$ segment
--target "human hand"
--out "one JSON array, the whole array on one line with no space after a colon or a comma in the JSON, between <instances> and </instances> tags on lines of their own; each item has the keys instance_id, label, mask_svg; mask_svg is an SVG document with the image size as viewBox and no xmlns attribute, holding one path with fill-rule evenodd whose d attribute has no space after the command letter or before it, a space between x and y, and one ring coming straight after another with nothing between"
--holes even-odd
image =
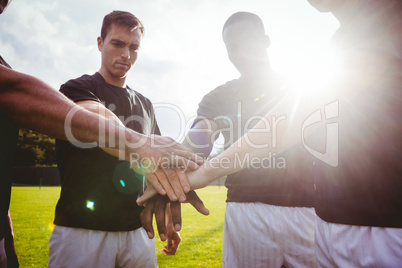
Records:
<instances>
[{"instance_id":1,"label":"human hand","mask_svg":"<svg viewBox=\"0 0 402 268\"><path fill-rule=\"evenodd\" d=\"M151 183L154 188L156 189L159 194L163 195L167 194L168 198L172 201L177 201L184 202L186 199L186 195L184 195L190 191L190 185L187 179L187 177L183 170L179 168L169 169L163 169L159 167L155 172L146 175L147 181ZM143 199L141 199L144 203Z\"/></svg>"},{"instance_id":2,"label":"human hand","mask_svg":"<svg viewBox=\"0 0 402 268\"><path fill-rule=\"evenodd\" d=\"M166 216L166 207L170 201L166 196L158 195L148 200L144 209L140 215L140 219L143 227L146 231L149 238L150 239L154 238L153 220L153 216L155 213L155 219L157 226L158 231L161 241L165 241L167 239L166 234L166 222L165 224ZM179 202L174 202L170 207L170 211L172 220L172 224L177 232L181 230L181 208Z\"/></svg>"},{"instance_id":3,"label":"human hand","mask_svg":"<svg viewBox=\"0 0 402 268\"><path fill-rule=\"evenodd\" d=\"M155 213L155 219L159 235L162 241L166 241L166 224L165 226L166 208L167 204L170 203L170 209L172 217L173 226L176 231L180 231L182 226L181 225L181 202L170 202L168 198L164 196L159 195L154 197L148 201L145 208L140 216L143 227L147 232L149 238L152 239L154 236L154 231L152 223L153 215ZM204 215L209 215L209 211L204 205L202 201L194 191L190 191L187 195L187 201L200 213Z\"/></svg>"},{"instance_id":4,"label":"human hand","mask_svg":"<svg viewBox=\"0 0 402 268\"><path fill-rule=\"evenodd\" d=\"M181 177L180 179L176 179L183 185L188 185L185 183L190 183L190 189L193 190L205 187L209 185L213 180L220 178L214 172L213 166L208 162L207 162L198 169L194 171L189 172L185 174L177 168L175 174L177 178ZM154 186L150 187L152 183L145 191L142 196L137 199L137 204L142 205L158 193ZM164 190L163 192L161 184L162 183L156 185L159 185L160 189L159 193L164 194ZM168 193L168 196L172 197L174 195ZM210 166L207 171L206 165ZM181 189L177 187L178 188L177 193ZM170 200L175 201L174 199L170 198ZM170 190L171 193L175 191ZM178 200L183 202L180 199Z\"/></svg>"},{"instance_id":5,"label":"human hand","mask_svg":"<svg viewBox=\"0 0 402 268\"><path fill-rule=\"evenodd\" d=\"M146 203L146 207L152 205L152 199L150 198L155 198L155 197L158 193L156 189L154 188L152 184L148 185L144 192L136 201L139 206L145 206ZM167 196L166 198L168 198Z\"/></svg>"},{"instance_id":6,"label":"human hand","mask_svg":"<svg viewBox=\"0 0 402 268\"><path fill-rule=\"evenodd\" d=\"M125 159L131 163L136 171L144 174L154 172L159 167L163 168L180 167L191 170L196 170L204 161L204 159L194 153L186 147L178 143L171 138L158 135L144 135L134 132L124 141L125 155Z\"/></svg>"}]
</instances>

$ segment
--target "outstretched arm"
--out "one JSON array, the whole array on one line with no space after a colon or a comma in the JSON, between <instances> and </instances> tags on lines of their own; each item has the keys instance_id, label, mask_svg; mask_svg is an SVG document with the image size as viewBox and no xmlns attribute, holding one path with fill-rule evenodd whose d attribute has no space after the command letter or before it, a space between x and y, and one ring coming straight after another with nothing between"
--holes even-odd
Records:
<instances>
[{"instance_id":1,"label":"outstretched arm","mask_svg":"<svg viewBox=\"0 0 402 268\"><path fill-rule=\"evenodd\" d=\"M33 77L10 69L4 66L0 65L0 108L2 112L18 125L44 133L56 138L67 139L64 124L67 115L75 108L77 109L72 122L73 135L82 142L92 142L97 141L100 136L97 116L83 109L79 109L75 104L63 95L42 81Z\"/></svg>"},{"instance_id":2,"label":"outstretched arm","mask_svg":"<svg viewBox=\"0 0 402 268\"><path fill-rule=\"evenodd\" d=\"M192 190L204 187L214 180L248 167L264 158L269 158L282 153L296 144L303 144L321 126L320 122L329 119L345 122L342 118L349 116L345 111L346 106L351 108L358 98L359 103L367 102L368 106L371 98L365 98L364 94L381 79L381 75L387 76L386 62L382 64L372 64L382 62L366 55L364 61L367 65L363 76L350 70L347 72L343 71L335 82L317 91L289 91L274 108L270 111L249 131L229 148L214 158L210 159L198 170L187 174ZM335 166L338 160L336 155L332 162ZM342 124L344 128L349 126Z\"/></svg>"},{"instance_id":3,"label":"outstretched arm","mask_svg":"<svg viewBox=\"0 0 402 268\"><path fill-rule=\"evenodd\" d=\"M223 152L203 164L198 170L187 173L187 177L193 190L205 187L215 180L249 167L254 163L258 162L261 158L271 156L281 153L295 144L301 142L303 121L316 110L320 108L321 103L326 103L322 100L320 101L316 95L304 94L297 94L294 92L288 94L250 130ZM136 202L140 204L155 194L154 189L147 189L138 201Z\"/></svg>"},{"instance_id":4,"label":"outstretched arm","mask_svg":"<svg viewBox=\"0 0 402 268\"><path fill-rule=\"evenodd\" d=\"M218 129L218 125L212 120L204 118L206 119L199 120L187 134L187 135L183 142L184 146L192 151L202 158L207 158L212 150L214 141L216 140L219 134ZM179 175L180 180L178 180L173 176L164 176L173 171L157 169L154 173L148 175L147 180L152 184L159 194L164 195L167 193L171 201L176 201L177 199L172 197L173 192L171 185L175 184L176 181L180 181L185 193L189 193L190 187L187 178L184 174L172 173ZM171 183L170 181L171 179L176 180ZM174 187L172 188L176 189L179 187ZM185 200L179 200L182 202Z\"/></svg>"},{"instance_id":5,"label":"outstretched arm","mask_svg":"<svg viewBox=\"0 0 402 268\"><path fill-rule=\"evenodd\" d=\"M189 130L186 137L183 142L186 147L192 149L196 154L206 158L208 157L213 147L213 144L218 137L219 131L218 125L215 121L205 118L195 123L192 129ZM148 187L144 194L137 200L138 205L143 205L147 200L158 193L161 194L165 194L164 188L165 188L164 184L155 176L148 176L147 178L154 187ZM170 198L172 201L176 201L174 199ZM196 196L196 192L192 193ZM186 180L188 184L188 181L186 176ZM181 176L185 176L183 173Z\"/></svg>"},{"instance_id":6,"label":"outstretched arm","mask_svg":"<svg viewBox=\"0 0 402 268\"><path fill-rule=\"evenodd\" d=\"M187 176L193 190L207 186L210 182L249 167L254 163L260 161L260 159L272 157L278 155L296 144L301 143L313 133L315 132L319 124L314 124L326 118L336 118L342 115L339 107L349 103L354 98L362 94L363 90L367 88L370 83L368 80L375 81L372 76L370 79L357 79L349 80L351 77L344 77L341 84L335 84L325 90L317 92L307 91L303 92L291 91L281 99L277 105L270 111L249 131L240 139L235 142L232 146L217 156L208 161L196 171L188 173ZM142 200L153 194L151 188L148 193L144 193Z\"/></svg>"},{"instance_id":7,"label":"outstretched arm","mask_svg":"<svg viewBox=\"0 0 402 268\"><path fill-rule=\"evenodd\" d=\"M198 189L206 186L213 181L241 170L250 167L255 163L259 163L265 158L269 158L279 154L298 143L302 142L302 138L310 135L314 130L315 126L307 128L305 123L307 118L315 112L323 108L337 100L337 94L331 94L321 97L316 94L291 92L282 98L276 106L270 111L252 128L226 150L208 161L198 170L187 174L192 189ZM337 110L337 102L335 109Z\"/></svg>"},{"instance_id":8,"label":"outstretched arm","mask_svg":"<svg viewBox=\"0 0 402 268\"><path fill-rule=\"evenodd\" d=\"M187 173L192 189L196 189L207 186L212 181L251 166L254 160L259 161L262 157L268 158L281 153L298 143L302 143L318 128L317 123L325 118L334 118L346 116L342 107L352 106L357 97L360 102L370 102L373 97L365 98L364 94L373 87L370 93L381 94L377 88L380 80L393 81L398 74L392 72L394 64L399 64L394 59L382 54L376 55L353 51L353 55L344 55L345 62L340 67L340 73L334 82L323 87L318 90L296 90L287 92L272 110L267 113L255 126L240 139L235 142L232 146L217 156L207 161L199 170ZM151 193L152 189L149 189L149 195L146 191L142 197L144 201Z\"/></svg>"},{"instance_id":9,"label":"outstretched arm","mask_svg":"<svg viewBox=\"0 0 402 268\"><path fill-rule=\"evenodd\" d=\"M147 159L152 162L155 167L160 163L171 165L188 166L194 169L203 161L193 153L170 138L156 135L147 136L116 124L112 121L89 111L75 104L62 94L37 78L18 72L4 66L0 66L0 111L17 124L60 139L74 140L104 147L123 148L124 152L124 159L129 160L134 152L141 159Z\"/></svg>"},{"instance_id":10,"label":"outstretched arm","mask_svg":"<svg viewBox=\"0 0 402 268\"><path fill-rule=\"evenodd\" d=\"M186 199L186 194L191 189L185 174L179 170L171 169L165 169L158 167L150 173L144 175L146 175L148 181L153 181L160 186L160 194L167 195L173 201L179 200L180 202L184 202ZM124 127L124 125L120 119L111 111L105 107L102 103L96 101L88 100L86 101L81 101L77 102L78 105L102 117L109 119L115 123L117 127ZM124 155L121 150L113 148L101 148L106 152L117 157ZM138 163L132 163L134 168L134 169L138 169ZM135 170L137 172L142 172L138 170Z\"/></svg>"}]
</instances>

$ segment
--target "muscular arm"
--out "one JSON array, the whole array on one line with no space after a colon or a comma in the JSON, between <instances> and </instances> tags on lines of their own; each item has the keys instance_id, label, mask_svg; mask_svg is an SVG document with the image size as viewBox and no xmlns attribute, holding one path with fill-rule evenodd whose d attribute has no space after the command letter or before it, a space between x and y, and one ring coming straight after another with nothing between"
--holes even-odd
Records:
<instances>
[{"instance_id":1,"label":"muscular arm","mask_svg":"<svg viewBox=\"0 0 402 268\"><path fill-rule=\"evenodd\" d=\"M269 152L277 154L289 148L301 140L301 131L304 120L317 109L325 106L325 103L329 103L334 100L335 95L329 95L322 99L313 94L307 93L302 95L295 92L287 95L269 112L249 131L222 153L208 161L196 171L187 173L187 177L193 190L205 187L215 180L243 169L249 167L253 159L269 156ZM146 199L155 194L155 190L149 187L138 201L140 203L144 202Z\"/></svg>"},{"instance_id":2,"label":"muscular arm","mask_svg":"<svg viewBox=\"0 0 402 268\"><path fill-rule=\"evenodd\" d=\"M130 160L131 153L137 153L141 159L147 158L157 164L159 159L163 158L173 165L189 166L195 169L198 163L203 162L197 156L170 138L158 136L147 136L121 126L110 120L89 111L75 104L59 92L40 80L28 75L17 72L6 67L0 65L0 111L17 124L60 139L70 139L72 135L75 140L89 143L100 144L104 147L114 147L125 148L125 159Z\"/></svg>"},{"instance_id":3,"label":"muscular arm","mask_svg":"<svg viewBox=\"0 0 402 268\"><path fill-rule=\"evenodd\" d=\"M314 133L317 125L307 121L315 112L320 111L321 120L344 116L342 106L352 106L357 97L361 101L366 101L364 94L372 86L376 86L381 79L386 79L390 72L387 68L390 64L383 58L374 57L370 55L364 54L354 58L360 65L353 65L347 71L343 70L336 82L318 91L291 91L280 100L277 105L264 116L254 127L222 153L206 162L202 167L193 172L186 173L192 190L205 187L211 182L221 177L234 173L251 165L253 159L277 155L308 138L310 134ZM149 188L143 195L141 201L154 194L155 190ZM361 72L362 66L364 66L364 72ZM251 161L244 161L246 157Z\"/></svg>"},{"instance_id":4,"label":"muscular arm","mask_svg":"<svg viewBox=\"0 0 402 268\"><path fill-rule=\"evenodd\" d=\"M355 98L363 98L362 93L373 84L374 84L380 72L372 67L367 74L372 74L368 78L360 79L360 77L348 77L344 76L338 83L318 92L290 92L249 131L229 148L214 158L206 162L199 170L187 174L192 189L196 189L204 187L214 180L219 178L236 172L251 165L255 159L277 155L292 147L296 144L301 143L312 134L319 126L318 122L327 119L336 118L347 115L342 114L342 107L351 106ZM318 114L318 119L311 121L314 116ZM240 165L236 159L240 159L244 164ZM244 161L244 159L250 159L250 161Z\"/></svg>"},{"instance_id":5,"label":"muscular arm","mask_svg":"<svg viewBox=\"0 0 402 268\"><path fill-rule=\"evenodd\" d=\"M222 153L206 162L199 170L188 174L188 178L192 189L196 189L205 187L211 182L221 177L226 176L251 166L252 163L258 159L279 154L296 144L302 142L302 136L306 136L306 132L303 133L305 127L304 123L307 118L316 111L322 109L327 105L339 100L340 102L339 94L332 92L319 96L315 94L306 93L300 94L294 92L287 95L249 131ZM307 132L312 133L311 128ZM335 103L336 107L339 105Z\"/></svg>"},{"instance_id":6,"label":"muscular arm","mask_svg":"<svg viewBox=\"0 0 402 268\"><path fill-rule=\"evenodd\" d=\"M93 101L89 100L87 101L83 101L77 102L77 106L78 105L93 113L98 115L106 119L108 119L112 121L116 124L116 127L125 127L123 123L121 121L113 112L108 109L102 104L96 101ZM115 148L111 148L103 147L102 149L106 152L117 157L121 154L120 150Z\"/></svg>"},{"instance_id":7,"label":"muscular arm","mask_svg":"<svg viewBox=\"0 0 402 268\"><path fill-rule=\"evenodd\" d=\"M66 139L64 124L67 115L76 105L62 94L57 91L42 81L31 76L20 73L0 65L0 108L12 121L21 126L41 132L57 138ZM83 109L78 109L72 121L72 128L74 137L83 142L90 142L97 141L99 137L99 125L97 116Z\"/></svg>"}]
</instances>

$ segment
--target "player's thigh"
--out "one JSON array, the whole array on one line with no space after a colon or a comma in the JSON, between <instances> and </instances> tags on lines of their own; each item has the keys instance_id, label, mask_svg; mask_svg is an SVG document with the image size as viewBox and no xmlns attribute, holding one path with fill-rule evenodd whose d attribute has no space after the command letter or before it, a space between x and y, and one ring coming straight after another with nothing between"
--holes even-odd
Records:
<instances>
[{"instance_id":1,"label":"player's thigh","mask_svg":"<svg viewBox=\"0 0 402 268\"><path fill-rule=\"evenodd\" d=\"M119 267L132 268L139 267L150 268L157 267L157 260L155 246L155 239L149 239L146 232L142 227L130 232L121 233L121 246L119 252L119 256L117 262L119 265Z\"/></svg>"},{"instance_id":2,"label":"player's thigh","mask_svg":"<svg viewBox=\"0 0 402 268\"><path fill-rule=\"evenodd\" d=\"M316 222L315 243L315 248L316 256L319 267L324 267L333 268L337 267L332 259L331 252L332 254L332 248L331 250L332 245L329 243L330 231L329 226L325 223L318 217L317 218Z\"/></svg>"},{"instance_id":3,"label":"player's thigh","mask_svg":"<svg viewBox=\"0 0 402 268\"><path fill-rule=\"evenodd\" d=\"M321 267L329 267L328 263L334 264L334 267L398 267L402 262L402 230L401 228L388 228L348 225L329 223L317 218L317 258Z\"/></svg>"},{"instance_id":4,"label":"player's thigh","mask_svg":"<svg viewBox=\"0 0 402 268\"><path fill-rule=\"evenodd\" d=\"M398 267L402 266L402 228L391 228L369 227L361 227L365 229L364 231L364 237L367 238L363 240L363 244L368 245L374 245L370 252L374 257L374 262L376 267Z\"/></svg>"},{"instance_id":5,"label":"player's thigh","mask_svg":"<svg viewBox=\"0 0 402 268\"><path fill-rule=\"evenodd\" d=\"M299 267L314 268L318 266L316 258L314 238L315 234L315 228L316 214L314 208L300 207L278 207L281 211L283 226L281 233L283 234L282 245L284 251L286 267Z\"/></svg>"},{"instance_id":6,"label":"player's thigh","mask_svg":"<svg viewBox=\"0 0 402 268\"><path fill-rule=\"evenodd\" d=\"M118 237L114 233L90 230L75 228L71 228L59 226L55 226L49 241L49 268L55 267L59 268L100 267L111 268L115 267L118 241Z\"/></svg>"},{"instance_id":7,"label":"player's thigh","mask_svg":"<svg viewBox=\"0 0 402 268\"><path fill-rule=\"evenodd\" d=\"M276 211L272 211L272 206L260 203L233 203L231 202L226 205L224 230L223 257L223 265L226 267L280 267L283 263L283 252L280 245L281 238L279 221Z\"/></svg>"}]
</instances>

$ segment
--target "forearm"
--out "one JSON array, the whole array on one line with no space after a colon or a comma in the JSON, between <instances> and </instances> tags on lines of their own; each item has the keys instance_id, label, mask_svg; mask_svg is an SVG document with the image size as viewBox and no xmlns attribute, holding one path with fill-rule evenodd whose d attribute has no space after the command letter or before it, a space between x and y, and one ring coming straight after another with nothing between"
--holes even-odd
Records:
<instances>
[{"instance_id":1,"label":"forearm","mask_svg":"<svg viewBox=\"0 0 402 268\"><path fill-rule=\"evenodd\" d=\"M110 129L106 128L112 125L108 119L100 117L76 105L62 94L40 80L28 75L22 74L2 66L0 66L1 70L0 77L1 84L0 97L0 103L1 111L19 126L29 128L56 138L67 139L72 137L77 140L83 142L94 142L99 143L101 140L107 147L109 143L117 144L123 135L135 140L136 134L131 131L129 135L127 128L117 126ZM138 141L141 137L138 134ZM103 129L102 130L102 126L107 126Z\"/></svg>"},{"instance_id":2,"label":"forearm","mask_svg":"<svg viewBox=\"0 0 402 268\"><path fill-rule=\"evenodd\" d=\"M204 187L210 182L219 178L249 167L256 161L273 157L282 153L296 144L303 143L309 136L315 132L320 125L315 123L332 119L338 122L345 114L344 107L352 106L357 97L361 101L365 101L363 96L367 90L376 85L386 71L389 64L383 59L379 59L370 55L365 54L350 58L363 64L359 67L355 65L347 70L342 70L337 79L319 90L312 91L300 89L288 92L255 126L240 139L235 142L232 146L217 156L208 161L198 170L187 175L192 189ZM365 67L363 73L356 73L361 71L361 67Z\"/></svg>"},{"instance_id":3,"label":"forearm","mask_svg":"<svg viewBox=\"0 0 402 268\"><path fill-rule=\"evenodd\" d=\"M192 189L204 187L213 181L241 170L250 167L268 160L282 153L296 144L301 143L313 133L320 124L310 124L307 119L317 111L321 111L319 121L325 121L327 115L338 115L339 103L347 101L350 96L346 95L341 95L335 92L330 92L324 96L317 96L313 94L290 94L284 97L278 105L264 116L253 128L226 150L208 161L198 170L187 175Z\"/></svg>"}]
</instances>

